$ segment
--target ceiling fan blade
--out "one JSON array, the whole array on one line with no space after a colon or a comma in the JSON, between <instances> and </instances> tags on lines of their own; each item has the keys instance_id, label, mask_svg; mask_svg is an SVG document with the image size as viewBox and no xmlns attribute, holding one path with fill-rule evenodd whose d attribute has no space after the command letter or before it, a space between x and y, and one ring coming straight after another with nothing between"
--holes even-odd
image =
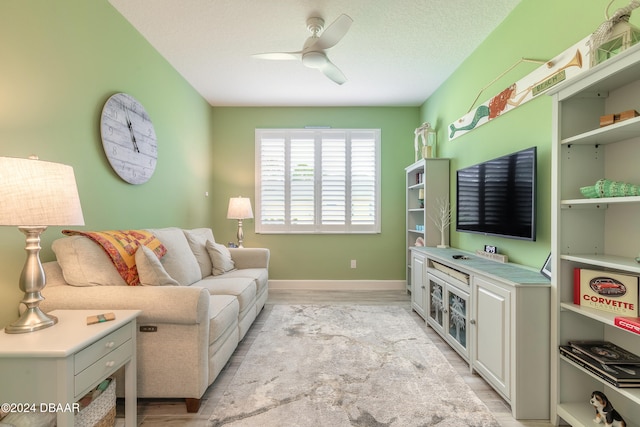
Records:
<instances>
[{"instance_id":1,"label":"ceiling fan blade","mask_svg":"<svg viewBox=\"0 0 640 427\"><path fill-rule=\"evenodd\" d=\"M313 45L313 49L327 49L334 46L345 36L353 22L352 18L345 14L342 14L328 27L324 30L319 38Z\"/></svg>"},{"instance_id":2,"label":"ceiling fan blade","mask_svg":"<svg viewBox=\"0 0 640 427\"><path fill-rule=\"evenodd\" d=\"M259 59L276 60L297 60L301 59L302 52L273 52L269 53L253 54L252 56Z\"/></svg>"},{"instance_id":3,"label":"ceiling fan blade","mask_svg":"<svg viewBox=\"0 0 640 427\"><path fill-rule=\"evenodd\" d=\"M327 59L325 65L319 68L322 73L337 84L341 85L347 81L346 77L338 67L329 60Z\"/></svg>"}]
</instances>

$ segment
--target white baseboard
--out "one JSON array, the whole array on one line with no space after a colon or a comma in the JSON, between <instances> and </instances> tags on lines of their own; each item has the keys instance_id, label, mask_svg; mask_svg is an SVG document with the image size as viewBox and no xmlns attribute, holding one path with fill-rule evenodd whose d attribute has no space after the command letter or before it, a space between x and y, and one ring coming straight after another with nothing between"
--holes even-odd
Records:
<instances>
[{"instance_id":1,"label":"white baseboard","mask_svg":"<svg viewBox=\"0 0 640 427\"><path fill-rule=\"evenodd\" d=\"M347 290L406 290L406 280L277 280L269 279L269 289L278 290Z\"/></svg>"}]
</instances>

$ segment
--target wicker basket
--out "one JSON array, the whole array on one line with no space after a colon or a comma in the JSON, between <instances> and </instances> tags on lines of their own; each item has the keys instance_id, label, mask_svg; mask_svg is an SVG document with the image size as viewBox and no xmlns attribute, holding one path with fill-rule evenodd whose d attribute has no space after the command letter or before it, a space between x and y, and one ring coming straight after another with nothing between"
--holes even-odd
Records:
<instances>
[{"instance_id":1,"label":"wicker basket","mask_svg":"<svg viewBox=\"0 0 640 427\"><path fill-rule=\"evenodd\" d=\"M112 427L115 425L116 413L116 407L114 406L98 423L93 426L96 427ZM76 426L79 424L75 424Z\"/></svg>"},{"instance_id":2,"label":"wicker basket","mask_svg":"<svg viewBox=\"0 0 640 427\"><path fill-rule=\"evenodd\" d=\"M90 404L84 408L75 416L74 427L112 427L115 425L116 409L116 381L113 377L108 387L94 400Z\"/></svg>"}]
</instances>

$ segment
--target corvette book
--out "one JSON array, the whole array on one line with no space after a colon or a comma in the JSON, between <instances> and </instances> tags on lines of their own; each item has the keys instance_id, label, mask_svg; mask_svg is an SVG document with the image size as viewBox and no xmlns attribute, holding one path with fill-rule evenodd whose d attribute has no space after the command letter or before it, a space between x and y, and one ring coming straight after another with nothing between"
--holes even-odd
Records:
<instances>
[{"instance_id":1,"label":"corvette book","mask_svg":"<svg viewBox=\"0 0 640 427\"><path fill-rule=\"evenodd\" d=\"M559 351L562 356L607 382L616 387L626 388L635 387L640 387L640 365L613 365L603 364L570 346L560 346Z\"/></svg>"},{"instance_id":2,"label":"corvette book","mask_svg":"<svg viewBox=\"0 0 640 427\"><path fill-rule=\"evenodd\" d=\"M638 298L639 280L638 276L626 274L595 270L576 268L574 270L574 304L595 309L617 314L619 316L626 316L633 317L638 316Z\"/></svg>"},{"instance_id":3,"label":"corvette book","mask_svg":"<svg viewBox=\"0 0 640 427\"><path fill-rule=\"evenodd\" d=\"M629 364L640 364L640 356L630 352L608 341L570 341L569 344L572 347L603 364L614 364L618 365Z\"/></svg>"},{"instance_id":4,"label":"corvette book","mask_svg":"<svg viewBox=\"0 0 640 427\"><path fill-rule=\"evenodd\" d=\"M626 330L633 332L640 335L640 318L636 317L616 316L614 319L614 325Z\"/></svg>"}]
</instances>

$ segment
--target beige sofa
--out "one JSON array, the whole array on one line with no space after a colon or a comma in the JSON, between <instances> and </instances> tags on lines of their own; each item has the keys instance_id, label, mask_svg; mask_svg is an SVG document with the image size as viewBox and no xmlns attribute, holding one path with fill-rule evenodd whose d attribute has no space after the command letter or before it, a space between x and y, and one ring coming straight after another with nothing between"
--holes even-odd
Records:
<instances>
[{"instance_id":1,"label":"beige sofa","mask_svg":"<svg viewBox=\"0 0 640 427\"><path fill-rule=\"evenodd\" d=\"M143 311L138 320L137 347L137 381L138 397L155 398L185 398L188 412L196 412L200 405L200 398L222 369L266 302L268 294L268 267L270 254L268 249L260 248L228 249L216 243L211 229L205 228L186 230L176 228L148 229L166 248L166 253L160 260L146 247L140 246L135 253L135 261L141 286L128 286L103 248L95 242L84 236L63 237L54 241L52 248L56 256L56 261L44 263L47 284L42 293L45 299L40 306L44 311L59 309L95 309L97 314L116 309L139 309ZM118 381L119 395L122 395L124 381Z\"/></svg>"}]
</instances>

